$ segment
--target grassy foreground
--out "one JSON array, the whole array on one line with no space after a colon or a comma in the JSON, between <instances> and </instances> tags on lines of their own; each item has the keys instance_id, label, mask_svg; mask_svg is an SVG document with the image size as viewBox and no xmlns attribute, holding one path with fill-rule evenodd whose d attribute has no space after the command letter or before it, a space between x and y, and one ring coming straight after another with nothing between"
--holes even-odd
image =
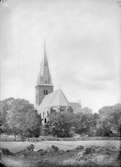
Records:
<instances>
[{"instance_id":1,"label":"grassy foreground","mask_svg":"<svg viewBox=\"0 0 121 167\"><path fill-rule=\"evenodd\" d=\"M85 143L85 144L81 142L77 144L77 143L67 143L69 142L63 143L58 143L58 148L56 143L54 141L53 145L49 143L46 143L46 147L43 146L45 146L43 142L41 143L34 143L34 148L33 150L29 149L28 145L20 150L20 142L19 145L19 150L21 151L16 152L17 150L13 152L10 151L10 150L2 152L1 161L3 163L8 167L119 167L120 163L118 158L119 148L118 146L119 142L116 146L115 143L99 143ZM12 141L11 143L11 147L8 148L12 148ZM39 144L38 146L37 148L37 144ZM75 147L72 146L74 145Z\"/></svg>"},{"instance_id":2,"label":"grassy foreground","mask_svg":"<svg viewBox=\"0 0 121 167\"><path fill-rule=\"evenodd\" d=\"M46 148L51 147L51 145L55 145L56 146L60 149L65 150L75 149L77 147L81 145L84 146L84 147L93 145L98 146L109 146L111 145L117 147L115 148L119 148L120 146L120 140L89 140L87 141L49 141L33 142L27 142L29 141L21 142L22 141L18 142L13 141L11 142L0 142L0 147L9 149L12 152L17 152L22 150L31 144L34 144L35 148L36 151L40 149L48 149Z\"/></svg>"}]
</instances>

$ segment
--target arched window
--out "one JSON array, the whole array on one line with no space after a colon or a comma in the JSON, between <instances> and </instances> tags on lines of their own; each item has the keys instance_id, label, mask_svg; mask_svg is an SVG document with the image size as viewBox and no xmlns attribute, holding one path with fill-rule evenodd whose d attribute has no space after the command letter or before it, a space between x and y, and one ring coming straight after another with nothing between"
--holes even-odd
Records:
<instances>
[{"instance_id":1,"label":"arched window","mask_svg":"<svg viewBox=\"0 0 121 167\"><path fill-rule=\"evenodd\" d=\"M48 94L48 90L44 90L44 95L47 95Z\"/></svg>"}]
</instances>

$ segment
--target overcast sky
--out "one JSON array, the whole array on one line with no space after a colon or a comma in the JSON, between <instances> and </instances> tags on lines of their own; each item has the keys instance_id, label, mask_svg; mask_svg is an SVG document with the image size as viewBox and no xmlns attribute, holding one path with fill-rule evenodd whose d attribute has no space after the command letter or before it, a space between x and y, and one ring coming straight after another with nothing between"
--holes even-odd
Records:
<instances>
[{"instance_id":1,"label":"overcast sky","mask_svg":"<svg viewBox=\"0 0 121 167\"><path fill-rule=\"evenodd\" d=\"M83 107L87 106L96 111L101 107L105 105L111 105L119 102L119 67L120 45L120 15L117 6L110 0L8 0L7 8L6 6L0 6L0 44L1 76L1 91L0 95L2 99L10 97L24 98L35 104L35 87L43 52L42 51L43 41L46 40L46 47L49 64L53 82L55 89L61 88L64 92L69 101L77 102L77 101L81 102Z\"/></svg>"}]
</instances>

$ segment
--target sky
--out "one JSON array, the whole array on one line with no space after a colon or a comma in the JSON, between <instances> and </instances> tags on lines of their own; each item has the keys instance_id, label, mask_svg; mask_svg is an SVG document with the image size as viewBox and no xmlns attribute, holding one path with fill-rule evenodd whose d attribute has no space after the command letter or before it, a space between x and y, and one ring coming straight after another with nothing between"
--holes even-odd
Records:
<instances>
[{"instance_id":1,"label":"sky","mask_svg":"<svg viewBox=\"0 0 121 167\"><path fill-rule=\"evenodd\" d=\"M107 105L112 105L119 102L120 98L120 78L119 65L120 51L120 14L119 9L112 0L8 0L6 5L1 5L0 8L0 83L0 100L11 97L28 99L31 103L35 103L35 86L40 67L41 60L43 55L43 41L46 40L46 50L53 82L55 89L62 89L66 96L70 102L77 102L81 103L82 107L89 106L95 113L100 108Z\"/></svg>"}]
</instances>

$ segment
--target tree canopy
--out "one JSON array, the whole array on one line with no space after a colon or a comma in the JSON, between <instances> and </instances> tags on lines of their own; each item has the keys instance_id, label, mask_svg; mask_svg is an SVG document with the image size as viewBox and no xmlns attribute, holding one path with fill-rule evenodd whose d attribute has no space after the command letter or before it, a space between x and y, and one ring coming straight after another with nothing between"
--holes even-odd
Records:
<instances>
[{"instance_id":1,"label":"tree canopy","mask_svg":"<svg viewBox=\"0 0 121 167\"><path fill-rule=\"evenodd\" d=\"M98 112L99 113L93 113L91 109L87 107L82 108L78 113L75 113L71 111L70 110L65 112L66 111L55 112L51 113L47 122L44 126L46 132L49 134L59 137L69 137L76 133L80 135L97 136L120 136L121 122L121 104L114 104L116 105L102 107ZM24 136L28 137L39 136L41 131L41 119L37 112L34 108L34 105L30 103L27 100L23 99L19 99L9 98L2 101L0 101L0 133L4 133ZM72 133L72 128L73 130L74 133Z\"/></svg>"},{"instance_id":2,"label":"tree canopy","mask_svg":"<svg viewBox=\"0 0 121 167\"><path fill-rule=\"evenodd\" d=\"M11 98L6 100L2 102L1 103L1 113L6 113L4 119L4 127L6 127L6 132L8 132L8 131L16 135L19 134L23 136L39 136L41 123L41 119L40 117L35 110L33 104L30 104L27 100L21 99L15 99ZM1 118L3 122L3 118L1 116Z\"/></svg>"},{"instance_id":3,"label":"tree canopy","mask_svg":"<svg viewBox=\"0 0 121 167\"><path fill-rule=\"evenodd\" d=\"M97 121L97 135L106 136L120 136L120 132L121 120L121 104L117 104L113 106L108 106L104 107L99 110L99 119Z\"/></svg>"}]
</instances>

